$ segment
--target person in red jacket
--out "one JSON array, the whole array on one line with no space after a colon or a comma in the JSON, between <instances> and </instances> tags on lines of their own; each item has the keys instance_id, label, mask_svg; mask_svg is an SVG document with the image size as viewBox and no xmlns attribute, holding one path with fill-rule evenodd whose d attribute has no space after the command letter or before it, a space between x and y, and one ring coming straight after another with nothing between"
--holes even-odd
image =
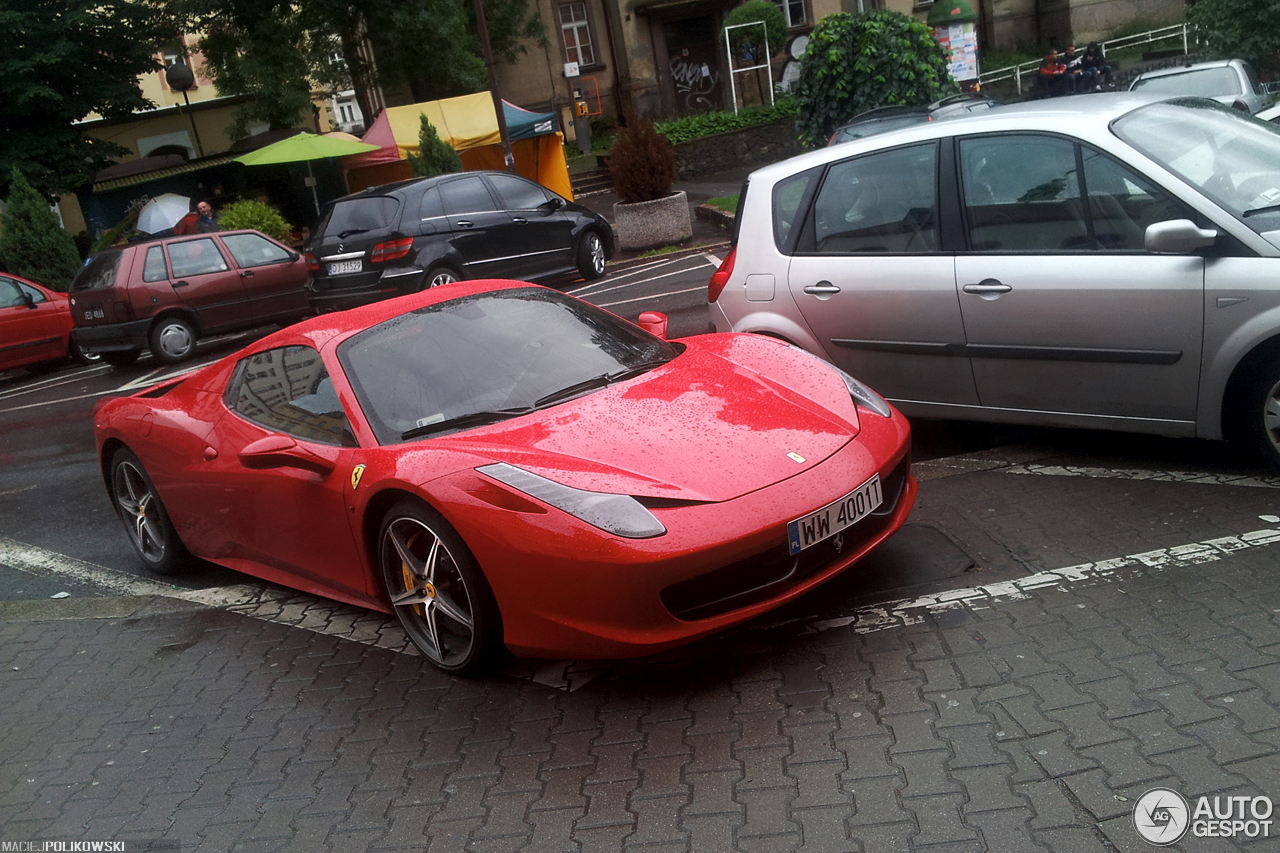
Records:
<instances>
[{"instance_id":1,"label":"person in red jacket","mask_svg":"<svg viewBox=\"0 0 1280 853\"><path fill-rule=\"evenodd\" d=\"M172 230L174 235L187 235L197 233L197 228L199 217L196 201L192 201L190 207L189 212L185 215L174 225Z\"/></svg>"},{"instance_id":2,"label":"person in red jacket","mask_svg":"<svg viewBox=\"0 0 1280 853\"><path fill-rule=\"evenodd\" d=\"M1039 70L1039 85L1047 96L1053 96L1066 93L1069 83L1066 74L1066 66L1060 62L1057 49L1050 51L1042 60Z\"/></svg>"}]
</instances>

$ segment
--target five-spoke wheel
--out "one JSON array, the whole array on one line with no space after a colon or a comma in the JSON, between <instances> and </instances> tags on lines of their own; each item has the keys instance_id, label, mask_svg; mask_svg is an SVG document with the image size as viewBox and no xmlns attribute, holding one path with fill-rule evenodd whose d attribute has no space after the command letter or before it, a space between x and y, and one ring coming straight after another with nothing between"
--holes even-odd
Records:
<instances>
[{"instance_id":1,"label":"five-spoke wheel","mask_svg":"<svg viewBox=\"0 0 1280 853\"><path fill-rule=\"evenodd\" d=\"M446 671L461 674L475 672L489 662L501 645L500 619L491 591L468 549L454 530L430 508L416 502L403 502L393 507L384 520L379 539L379 561L383 580L394 611L416 647L437 666Z\"/></svg>"},{"instance_id":2,"label":"five-spoke wheel","mask_svg":"<svg viewBox=\"0 0 1280 853\"><path fill-rule=\"evenodd\" d=\"M122 448L115 453L111 462L110 476L111 498L124 525L130 541L147 567L160 574L169 574L182 567L188 553L177 535L152 481L137 456L129 450Z\"/></svg>"},{"instance_id":3,"label":"five-spoke wheel","mask_svg":"<svg viewBox=\"0 0 1280 853\"><path fill-rule=\"evenodd\" d=\"M589 230L583 233L579 240L576 261L578 270L583 279L590 281L600 277L605 273L606 257L605 247L599 235L595 231Z\"/></svg>"},{"instance_id":4,"label":"five-spoke wheel","mask_svg":"<svg viewBox=\"0 0 1280 853\"><path fill-rule=\"evenodd\" d=\"M460 280L460 275L452 268L445 266L437 266L428 271L426 277L427 287L436 287L448 284L454 283Z\"/></svg>"}]
</instances>

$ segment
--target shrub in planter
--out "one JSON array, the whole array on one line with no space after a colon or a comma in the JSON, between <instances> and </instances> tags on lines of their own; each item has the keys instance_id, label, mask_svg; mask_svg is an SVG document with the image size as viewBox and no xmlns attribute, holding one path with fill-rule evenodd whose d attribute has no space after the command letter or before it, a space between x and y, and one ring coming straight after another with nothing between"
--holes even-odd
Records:
<instances>
[{"instance_id":1,"label":"shrub in planter","mask_svg":"<svg viewBox=\"0 0 1280 853\"><path fill-rule=\"evenodd\" d=\"M241 200L222 209L219 215L219 226L224 230L249 229L256 230L286 244L292 239L293 228L280 214L267 204L253 200Z\"/></svg>"},{"instance_id":2,"label":"shrub in planter","mask_svg":"<svg viewBox=\"0 0 1280 853\"><path fill-rule=\"evenodd\" d=\"M810 34L810 42L801 61L796 96L801 106L801 138L808 146L824 145L834 130L854 115L879 106L926 104L959 90L950 75L948 57L925 24L896 11L877 11L859 14L837 13L822 19Z\"/></svg>"},{"instance_id":3,"label":"shrub in planter","mask_svg":"<svg viewBox=\"0 0 1280 853\"><path fill-rule=\"evenodd\" d=\"M621 200L613 206L619 245L624 250L643 249L683 242L692 236L692 227L685 192L670 193L675 176L675 154L670 142L655 130L652 122L629 114L625 127L620 128L610 155L610 170L615 189Z\"/></svg>"},{"instance_id":4,"label":"shrub in planter","mask_svg":"<svg viewBox=\"0 0 1280 853\"><path fill-rule=\"evenodd\" d=\"M45 198L32 188L20 171L15 168L12 173L7 209L0 222L0 259L8 272L60 291L66 291L81 262L80 255L70 234L64 230Z\"/></svg>"}]
</instances>

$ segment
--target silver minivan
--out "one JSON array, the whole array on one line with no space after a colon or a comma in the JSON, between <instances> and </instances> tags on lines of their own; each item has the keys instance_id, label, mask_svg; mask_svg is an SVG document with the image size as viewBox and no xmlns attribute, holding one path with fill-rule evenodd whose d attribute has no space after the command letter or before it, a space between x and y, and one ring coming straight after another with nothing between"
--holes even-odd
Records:
<instances>
[{"instance_id":1,"label":"silver minivan","mask_svg":"<svg viewBox=\"0 0 1280 853\"><path fill-rule=\"evenodd\" d=\"M717 331L754 332L779 337L830 360L876 389L908 415L1014 423L1101 428L1216 439L1244 434L1280 469L1280 129L1206 98L1175 99L1120 93L1083 95L1019 104L943 123L924 124L817 151L753 172L742 192L733 248L709 284L710 313Z\"/></svg>"}]
</instances>

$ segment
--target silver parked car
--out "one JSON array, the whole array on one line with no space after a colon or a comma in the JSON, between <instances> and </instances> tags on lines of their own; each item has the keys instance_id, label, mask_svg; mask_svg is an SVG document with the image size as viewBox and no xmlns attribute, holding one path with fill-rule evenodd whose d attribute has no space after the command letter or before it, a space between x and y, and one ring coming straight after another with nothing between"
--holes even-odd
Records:
<instances>
[{"instance_id":1,"label":"silver parked car","mask_svg":"<svg viewBox=\"0 0 1280 853\"><path fill-rule=\"evenodd\" d=\"M1222 103L1253 114L1270 104L1271 98L1264 93L1257 74L1248 63L1238 59L1197 63L1181 67L1163 69L1142 73L1130 84L1130 90L1150 94L1210 97Z\"/></svg>"},{"instance_id":2,"label":"silver parked car","mask_svg":"<svg viewBox=\"0 0 1280 853\"><path fill-rule=\"evenodd\" d=\"M1280 129L1207 99L1163 100L1131 93L1095 94L1013 105L942 123L928 123L813 152L753 172L742 192L733 249L710 282L711 315L717 331L754 332L779 337L834 362L886 396L908 415L1014 423L1102 428L1217 439L1239 429L1280 468Z\"/></svg>"}]
</instances>

